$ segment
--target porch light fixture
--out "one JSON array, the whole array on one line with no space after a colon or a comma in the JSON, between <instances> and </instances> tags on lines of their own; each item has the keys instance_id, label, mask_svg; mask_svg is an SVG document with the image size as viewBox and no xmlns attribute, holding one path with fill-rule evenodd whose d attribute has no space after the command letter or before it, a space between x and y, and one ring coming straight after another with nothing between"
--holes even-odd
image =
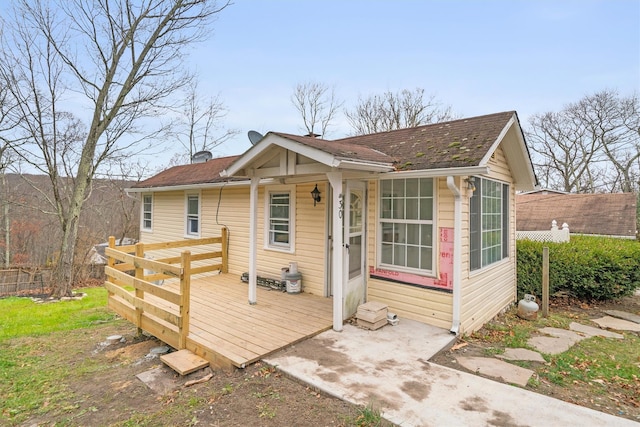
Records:
<instances>
[{"instance_id":1,"label":"porch light fixture","mask_svg":"<svg viewBox=\"0 0 640 427\"><path fill-rule=\"evenodd\" d=\"M472 176L465 179L465 180L467 184L467 188L473 192L476 190L475 179L476 178Z\"/></svg>"},{"instance_id":2,"label":"porch light fixture","mask_svg":"<svg viewBox=\"0 0 640 427\"><path fill-rule=\"evenodd\" d=\"M315 204L321 201L321 194L318 188L316 183L315 187L311 193L312 197L314 201L314 207L317 205Z\"/></svg>"}]
</instances>

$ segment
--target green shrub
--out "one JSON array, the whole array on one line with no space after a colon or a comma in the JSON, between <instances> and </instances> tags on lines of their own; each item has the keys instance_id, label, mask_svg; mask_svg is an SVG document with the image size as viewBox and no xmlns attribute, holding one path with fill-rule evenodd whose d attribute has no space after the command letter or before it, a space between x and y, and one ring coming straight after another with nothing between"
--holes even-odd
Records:
<instances>
[{"instance_id":1,"label":"green shrub","mask_svg":"<svg viewBox=\"0 0 640 427\"><path fill-rule=\"evenodd\" d=\"M632 240L584 236L572 236L569 243L545 243L522 240L517 242L518 299L526 292L541 297L542 269L542 253L545 246L549 248L549 280L550 294L560 291L566 291L580 299L591 300L603 300L614 299L630 295L640 287L640 242Z\"/></svg>"}]
</instances>

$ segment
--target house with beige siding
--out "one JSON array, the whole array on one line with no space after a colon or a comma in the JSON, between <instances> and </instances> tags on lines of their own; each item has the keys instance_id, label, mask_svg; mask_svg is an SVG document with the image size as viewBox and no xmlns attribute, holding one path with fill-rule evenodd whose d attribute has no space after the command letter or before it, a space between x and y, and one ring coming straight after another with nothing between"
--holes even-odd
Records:
<instances>
[{"instance_id":1,"label":"house with beige siding","mask_svg":"<svg viewBox=\"0 0 640 427\"><path fill-rule=\"evenodd\" d=\"M532 191L537 182L517 114L512 111L405 129L333 140L270 131L243 154L168 169L128 190L141 199L141 241L148 243L209 236L223 226L228 235L228 274L231 280L240 281L241 274L248 273L247 304L261 304L256 291L258 277L280 278L284 267L296 264L304 292L332 299L334 329L339 331L361 303L372 301L384 302L400 318L408 318L448 329L453 333L470 333L516 300L516 191Z\"/></svg>"}]
</instances>

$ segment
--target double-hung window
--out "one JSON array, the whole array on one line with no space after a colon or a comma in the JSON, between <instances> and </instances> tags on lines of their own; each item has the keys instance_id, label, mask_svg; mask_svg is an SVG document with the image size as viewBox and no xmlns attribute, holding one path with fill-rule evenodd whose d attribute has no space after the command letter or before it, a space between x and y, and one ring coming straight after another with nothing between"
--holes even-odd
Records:
<instances>
[{"instance_id":1,"label":"double-hung window","mask_svg":"<svg viewBox=\"0 0 640 427\"><path fill-rule=\"evenodd\" d=\"M484 178L476 179L476 190L470 200L470 267L471 271L480 269L508 257L509 253L509 185Z\"/></svg>"},{"instance_id":2,"label":"double-hung window","mask_svg":"<svg viewBox=\"0 0 640 427\"><path fill-rule=\"evenodd\" d=\"M295 202L292 189L273 189L267 191L266 200L266 221L265 240L267 248L291 251L293 250L294 234L294 225L293 223Z\"/></svg>"},{"instance_id":3,"label":"double-hung window","mask_svg":"<svg viewBox=\"0 0 640 427\"><path fill-rule=\"evenodd\" d=\"M433 272L434 244L434 191L432 178L404 178L380 180L380 203L379 224L381 234L379 252L379 259L381 267L421 274Z\"/></svg>"},{"instance_id":4,"label":"double-hung window","mask_svg":"<svg viewBox=\"0 0 640 427\"><path fill-rule=\"evenodd\" d=\"M188 194L186 197L186 234L189 236L199 236L201 227L200 222L200 196L197 194Z\"/></svg>"},{"instance_id":5,"label":"double-hung window","mask_svg":"<svg viewBox=\"0 0 640 427\"><path fill-rule=\"evenodd\" d=\"M152 222L153 200L153 196L150 194L145 194L142 198L142 229L146 231L152 231Z\"/></svg>"}]
</instances>

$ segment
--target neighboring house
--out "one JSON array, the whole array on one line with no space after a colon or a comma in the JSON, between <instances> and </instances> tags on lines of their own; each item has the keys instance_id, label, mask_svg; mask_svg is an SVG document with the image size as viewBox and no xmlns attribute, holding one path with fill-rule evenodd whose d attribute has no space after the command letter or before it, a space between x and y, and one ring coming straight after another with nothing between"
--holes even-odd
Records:
<instances>
[{"instance_id":1,"label":"neighboring house","mask_svg":"<svg viewBox=\"0 0 640 427\"><path fill-rule=\"evenodd\" d=\"M502 113L331 141L270 131L242 155L215 159L202 163L173 167L127 190L141 196L141 241L148 243L209 236L226 226L229 233L229 272L238 283L242 273L249 272L248 300L256 304L256 275L279 277L283 268L296 261L304 292L333 298L333 328L341 331L343 323L364 301L380 301L401 318L414 319L459 333L472 332L516 300L516 264L515 255L516 191L531 191L537 183L516 112Z\"/></svg>"},{"instance_id":2,"label":"neighboring house","mask_svg":"<svg viewBox=\"0 0 640 427\"><path fill-rule=\"evenodd\" d=\"M88 256L89 264L96 265L107 265L107 258L105 254L105 250L108 246L108 242L104 242L93 246L90 250ZM116 241L116 246L127 245L131 245L136 243L135 239L125 237L125 238Z\"/></svg>"},{"instance_id":3,"label":"neighboring house","mask_svg":"<svg viewBox=\"0 0 640 427\"><path fill-rule=\"evenodd\" d=\"M516 195L517 221L516 227L518 231L531 231L548 230L552 221L556 219L558 226L567 223L572 234L580 234L606 236L635 239L637 230L636 208L637 196L633 193L583 194L573 194L549 190L539 190Z\"/></svg>"}]
</instances>

